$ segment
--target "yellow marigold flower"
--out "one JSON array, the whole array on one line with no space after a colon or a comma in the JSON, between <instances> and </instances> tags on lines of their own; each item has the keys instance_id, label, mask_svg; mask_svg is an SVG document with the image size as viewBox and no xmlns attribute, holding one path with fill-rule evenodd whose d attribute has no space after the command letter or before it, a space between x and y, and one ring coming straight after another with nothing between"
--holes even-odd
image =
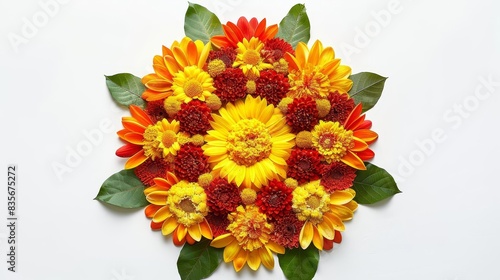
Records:
<instances>
[{"instance_id":1,"label":"yellow marigold flower","mask_svg":"<svg viewBox=\"0 0 500 280\"><path fill-rule=\"evenodd\" d=\"M174 75L172 87L173 92L173 96L178 100L182 102L187 103L193 99L197 99L203 101L208 97L212 95L212 92L216 89L213 85L213 80L209 74L201 69L197 66L186 66L183 70L178 72Z\"/></svg>"},{"instance_id":2,"label":"yellow marigold flower","mask_svg":"<svg viewBox=\"0 0 500 280\"><path fill-rule=\"evenodd\" d=\"M173 233L173 240L175 245L181 245L188 241L191 245L195 241L200 241L202 236L208 239L213 239L211 230L209 225L205 218L208 213L207 197L205 193L204 188L195 182L179 181L174 174L168 173L167 178L154 178L155 185L145 190L146 199L152 204L146 208L147 215L152 218L153 223L161 223L161 230L163 235L168 235ZM157 211L151 211L152 208Z\"/></svg>"},{"instance_id":3,"label":"yellow marigold flower","mask_svg":"<svg viewBox=\"0 0 500 280\"><path fill-rule=\"evenodd\" d=\"M243 100L237 100L234 104L230 103L219 110L219 114L212 114L214 121L210 123L214 129L208 131L205 138L206 144L202 147L205 155L209 157L208 162L212 164L212 170L215 175L235 183L239 186L248 187L254 186L259 188L270 180L286 177L286 162L294 145L295 135L290 132L291 130L279 109L275 108L272 104L268 105L266 100L259 97L255 98L249 95Z\"/></svg>"},{"instance_id":4,"label":"yellow marigold flower","mask_svg":"<svg viewBox=\"0 0 500 280\"><path fill-rule=\"evenodd\" d=\"M260 53L264 45L258 38L252 37L249 41L245 38L240 42L238 44L236 60L234 62L232 66L235 67L239 67L247 77L260 77L260 70L271 69L274 67L270 64L264 62L263 57L261 57Z\"/></svg>"},{"instance_id":5,"label":"yellow marigold flower","mask_svg":"<svg viewBox=\"0 0 500 280\"><path fill-rule=\"evenodd\" d=\"M223 257L225 262L233 262L234 270L240 271L247 262L251 270L257 270L261 263L268 269L274 268L274 259L272 252L284 254L285 250L284 247L270 240L270 236L273 229L272 225L268 223L266 215L260 212L257 206L248 204L245 208L241 205L237 207L236 212L229 214L228 218L230 223L227 229L229 233L223 234L217 237L211 242L211 246L218 248L224 248Z\"/></svg>"},{"instance_id":6,"label":"yellow marigold flower","mask_svg":"<svg viewBox=\"0 0 500 280\"><path fill-rule=\"evenodd\" d=\"M314 246L320 250L323 250L324 239L333 240L335 236L335 231L344 231L344 226L343 221L352 219L353 213L357 208L357 204L353 199L356 193L351 189L340 191L336 191L329 195L320 184L320 180L316 180L297 187L293 190L292 209L296 214L298 219L305 222L301 230L299 237L299 243L304 250L313 242Z\"/></svg>"},{"instance_id":7,"label":"yellow marigold flower","mask_svg":"<svg viewBox=\"0 0 500 280\"><path fill-rule=\"evenodd\" d=\"M205 90L211 92L216 89L211 86L212 82L210 75L203 71L211 46L210 42L205 45L201 40L192 41L189 37L185 37L179 42L175 41L170 48L163 46L162 55L156 55L153 60L153 66L155 73L149 74L142 78L142 83L147 87L141 97L149 101L160 100L172 95L176 88L172 88L176 79L177 81L176 85L178 93L182 87L182 90L188 96L206 96ZM200 95L200 87L204 89ZM207 77L200 72L206 73ZM186 67L189 67L185 74Z\"/></svg>"},{"instance_id":8,"label":"yellow marigold flower","mask_svg":"<svg viewBox=\"0 0 500 280\"><path fill-rule=\"evenodd\" d=\"M288 75L290 86L288 96L293 98L307 96L311 96L315 98L326 98L330 92L338 91L340 93L346 93L351 89L353 82L347 78L351 75L351 68L344 65L340 65L340 59L335 58L335 54L332 47L323 48L321 41L317 40L309 50L306 44L302 42L298 43L294 54L286 53L284 57L289 65L289 75Z\"/></svg>"}]
</instances>

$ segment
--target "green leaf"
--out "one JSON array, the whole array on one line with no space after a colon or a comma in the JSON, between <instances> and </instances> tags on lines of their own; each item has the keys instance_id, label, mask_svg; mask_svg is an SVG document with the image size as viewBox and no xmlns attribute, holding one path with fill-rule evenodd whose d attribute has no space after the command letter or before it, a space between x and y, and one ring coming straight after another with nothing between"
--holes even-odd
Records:
<instances>
[{"instance_id":1,"label":"green leaf","mask_svg":"<svg viewBox=\"0 0 500 280\"><path fill-rule=\"evenodd\" d=\"M145 87L142 83L140 78L128 73L122 73L111 76L106 76L106 83L109 91L115 101L121 105L128 107L132 104L139 106L144 108L146 103L141 97L141 96L145 89Z\"/></svg>"},{"instance_id":2,"label":"green leaf","mask_svg":"<svg viewBox=\"0 0 500 280\"><path fill-rule=\"evenodd\" d=\"M309 19L307 15L305 5L303 4L295 4L290 10L287 15L283 18L279 24L279 30L277 36L285 40L291 44L295 48L300 41L307 43L310 37L310 24Z\"/></svg>"},{"instance_id":3,"label":"green leaf","mask_svg":"<svg viewBox=\"0 0 500 280\"><path fill-rule=\"evenodd\" d=\"M193 40L202 40L205 44L209 42L210 38L214 36L223 34L222 26L217 16L213 13L204 7L197 4L190 3L186 13L185 18L184 29L186 36L191 38Z\"/></svg>"},{"instance_id":4,"label":"green leaf","mask_svg":"<svg viewBox=\"0 0 500 280\"><path fill-rule=\"evenodd\" d=\"M362 103L363 107L363 112L365 112L372 108L376 104L380 97L382 93L384 86L387 77L383 77L377 74L372 73L368 72L362 72L357 74L352 75L348 78L353 81L353 86L349 92L349 94L354 100L356 104Z\"/></svg>"},{"instance_id":5,"label":"green leaf","mask_svg":"<svg viewBox=\"0 0 500 280\"><path fill-rule=\"evenodd\" d=\"M288 248L284 254L278 254L279 263L282 270L284 274L288 280L305 280L313 278L317 270L319 259L319 252L317 248L311 245L306 249L304 250L300 248L288 250Z\"/></svg>"},{"instance_id":6,"label":"green leaf","mask_svg":"<svg viewBox=\"0 0 500 280\"><path fill-rule=\"evenodd\" d=\"M146 199L144 193L144 186L140 180L136 176L133 170L123 170L114 174L107 179L105 181L101 187L98 194L95 199L105 203L124 208L137 208L146 206L150 203Z\"/></svg>"},{"instance_id":7,"label":"green leaf","mask_svg":"<svg viewBox=\"0 0 500 280\"><path fill-rule=\"evenodd\" d=\"M385 170L370 163L365 163L367 169L358 171L352 188L357 192L354 200L361 204L372 204L392 196L401 192L398 188L392 176Z\"/></svg>"},{"instance_id":8,"label":"green leaf","mask_svg":"<svg viewBox=\"0 0 500 280\"><path fill-rule=\"evenodd\" d=\"M180 252L177 264L178 270L182 280L195 280L207 278L213 273L222 261L223 250L218 248L211 247L210 244L211 241L207 239L202 239L201 241L194 244L193 245L185 244Z\"/></svg>"}]
</instances>

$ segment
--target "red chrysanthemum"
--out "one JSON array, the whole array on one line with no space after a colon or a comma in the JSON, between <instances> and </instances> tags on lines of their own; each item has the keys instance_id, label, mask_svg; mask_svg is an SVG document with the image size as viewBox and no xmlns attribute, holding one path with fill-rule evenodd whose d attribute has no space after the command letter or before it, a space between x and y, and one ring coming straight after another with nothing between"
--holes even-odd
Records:
<instances>
[{"instance_id":1,"label":"red chrysanthemum","mask_svg":"<svg viewBox=\"0 0 500 280\"><path fill-rule=\"evenodd\" d=\"M319 179L320 175L321 167L321 157L317 150L313 149L294 149L291 154L287 161L288 168L287 172L287 176L295 179L301 184L306 182L315 180Z\"/></svg>"},{"instance_id":2,"label":"red chrysanthemum","mask_svg":"<svg viewBox=\"0 0 500 280\"><path fill-rule=\"evenodd\" d=\"M190 143L182 145L175 158L174 163L175 169L175 173L180 180L186 180L190 182L196 182L201 174L209 172L209 168L208 159L203 153L203 151L200 147Z\"/></svg>"},{"instance_id":3,"label":"red chrysanthemum","mask_svg":"<svg viewBox=\"0 0 500 280\"><path fill-rule=\"evenodd\" d=\"M233 102L238 99L245 97L247 90L246 83L247 85L247 79L242 70L238 68L227 68L225 71L218 75L214 79L214 86L216 89L214 93L220 98L222 102Z\"/></svg>"},{"instance_id":4,"label":"red chrysanthemum","mask_svg":"<svg viewBox=\"0 0 500 280\"><path fill-rule=\"evenodd\" d=\"M323 250L330 250L334 247L334 243L340 244L342 240L342 237L341 232L340 232L336 230L335 229L334 238L335 239L331 240L324 238L323 246Z\"/></svg>"},{"instance_id":5,"label":"red chrysanthemum","mask_svg":"<svg viewBox=\"0 0 500 280\"><path fill-rule=\"evenodd\" d=\"M289 249L296 248L299 246L299 235L304 223L297 218L296 214L291 211L287 211L277 219L273 220L272 223L274 226L274 230L271 237L271 240Z\"/></svg>"},{"instance_id":6,"label":"red chrysanthemum","mask_svg":"<svg viewBox=\"0 0 500 280\"><path fill-rule=\"evenodd\" d=\"M214 50L210 51L208 57L207 61L209 62L216 59L220 59L224 63L227 68L231 68L233 63L234 62L236 58L236 53L237 55L235 48L231 47L224 47L218 50Z\"/></svg>"},{"instance_id":7,"label":"red chrysanthemum","mask_svg":"<svg viewBox=\"0 0 500 280\"><path fill-rule=\"evenodd\" d=\"M294 51L292 46L287 42L284 40L280 38L274 38L265 42L265 44L262 52L264 57L267 61L271 63L279 61L280 59L284 57L284 54L288 52L292 55L294 55Z\"/></svg>"},{"instance_id":8,"label":"red chrysanthemum","mask_svg":"<svg viewBox=\"0 0 500 280\"><path fill-rule=\"evenodd\" d=\"M226 217L228 213L235 211L238 205L242 204L240 194L236 185L228 182L225 178L215 178L205 189L207 196L207 203L210 209L210 211L218 215Z\"/></svg>"},{"instance_id":9,"label":"red chrysanthemum","mask_svg":"<svg viewBox=\"0 0 500 280\"><path fill-rule=\"evenodd\" d=\"M292 209L292 202L291 204L292 197L292 193L293 189L286 186L283 182L276 180L270 181L268 186L263 186L257 195L257 199L255 203L259 208L262 213L266 214L269 218L274 219L278 219L284 212Z\"/></svg>"},{"instance_id":10,"label":"red chrysanthemum","mask_svg":"<svg viewBox=\"0 0 500 280\"><path fill-rule=\"evenodd\" d=\"M356 169L353 168L341 162L334 162L331 164L324 166L321 176L320 184L325 188L325 190L331 193L335 191L344 190L352 186L354 180L356 176Z\"/></svg>"},{"instance_id":11,"label":"red chrysanthemum","mask_svg":"<svg viewBox=\"0 0 500 280\"><path fill-rule=\"evenodd\" d=\"M290 86L289 87L288 79L282 74L280 74L273 70L266 70L260 72L260 77L255 81L256 87L255 95L261 96L262 98L266 98L267 101L275 106L279 104L280 102L286 95Z\"/></svg>"},{"instance_id":12,"label":"red chrysanthemum","mask_svg":"<svg viewBox=\"0 0 500 280\"><path fill-rule=\"evenodd\" d=\"M214 238L220 235L227 233L227 227L229 224L229 219L228 221L227 215L217 215L213 212L209 212L207 216L205 216L206 219L209 224Z\"/></svg>"},{"instance_id":13,"label":"red chrysanthemum","mask_svg":"<svg viewBox=\"0 0 500 280\"><path fill-rule=\"evenodd\" d=\"M159 177L164 178L170 169L170 164L165 159L161 158L157 158L156 160L147 159L145 162L138 166L134 169L134 173L145 186L151 186L155 184L153 180L154 178Z\"/></svg>"},{"instance_id":14,"label":"red chrysanthemum","mask_svg":"<svg viewBox=\"0 0 500 280\"><path fill-rule=\"evenodd\" d=\"M155 101L151 101L147 103L146 112L153 122L155 123L162 120L163 119L167 119L168 115L164 108L164 100L157 100Z\"/></svg>"},{"instance_id":15,"label":"red chrysanthemum","mask_svg":"<svg viewBox=\"0 0 500 280\"><path fill-rule=\"evenodd\" d=\"M175 118L179 121L180 125L180 130L186 132L190 133L191 135L198 134L205 134L208 129L211 129L210 121L213 120L211 114L211 110L205 103L198 100L193 100L188 103L183 103L181 106L181 110L176 114Z\"/></svg>"},{"instance_id":16,"label":"red chrysanthemum","mask_svg":"<svg viewBox=\"0 0 500 280\"><path fill-rule=\"evenodd\" d=\"M355 106L354 100L346 94L341 94L336 91L329 94L328 99L330 103L331 108L328 114L323 118L325 121L329 121L343 123L347 118Z\"/></svg>"},{"instance_id":17,"label":"red chrysanthemum","mask_svg":"<svg viewBox=\"0 0 500 280\"><path fill-rule=\"evenodd\" d=\"M319 120L318 113L315 100L309 96L304 96L306 97L297 98L290 104L288 106L286 117L287 123L292 129L292 133L297 133L304 130L309 131L317 124Z\"/></svg>"}]
</instances>

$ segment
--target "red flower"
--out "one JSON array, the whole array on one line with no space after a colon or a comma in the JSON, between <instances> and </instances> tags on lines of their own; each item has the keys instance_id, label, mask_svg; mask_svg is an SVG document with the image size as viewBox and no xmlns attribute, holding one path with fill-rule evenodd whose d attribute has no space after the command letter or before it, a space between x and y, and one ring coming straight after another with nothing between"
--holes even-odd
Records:
<instances>
[{"instance_id":1,"label":"red flower","mask_svg":"<svg viewBox=\"0 0 500 280\"><path fill-rule=\"evenodd\" d=\"M209 165L207 159L207 157L203 154L203 150L199 146L195 146L194 144L189 143L182 146L181 147L176 156L174 162L175 169L175 173L180 180L186 180L190 182L196 182L201 174L209 172Z\"/></svg>"},{"instance_id":2,"label":"red flower","mask_svg":"<svg viewBox=\"0 0 500 280\"><path fill-rule=\"evenodd\" d=\"M169 170L171 169L170 165L167 161L162 158L158 158L155 160L147 159L145 162L134 169L134 173L145 186L151 186L155 184L153 180L154 178L159 177L164 178Z\"/></svg>"},{"instance_id":3,"label":"red flower","mask_svg":"<svg viewBox=\"0 0 500 280\"><path fill-rule=\"evenodd\" d=\"M162 120L163 119L168 119L168 115L165 109L164 108L164 100L158 100L156 101L151 101L147 103L146 112L154 123L155 123Z\"/></svg>"},{"instance_id":4,"label":"red flower","mask_svg":"<svg viewBox=\"0 0 500 280\"><path fill-rule=\"evenodd\" d=\"M257 37L260 41L264 42L272 38L278 33L278 28L277 24L266 27L266 21L265 17L260 23L256 18L252 18L249 22L245 17L239 17L237 24L228 21L226 25L222 25L225 35L217 35L211 38L211 42L216 46L221 47L228 46L237 47L238 42L242 42L245 37L248 40L253 37Z\"/></svg>"},{"instance_id":5,"label":"red flower","mask_svg":"<svg viewBox=\"0 0 500 280\"><path fill-rule=\"evenodd\" d=\"M266 98L267 101L275 106L279 104L281 100L285 97L288 91L289 87L288 79L282 74L280 74L273 70L266 70L260 72L260 77L256 81L256 90L255 94L261 96L262 98Z\"/></svg>"},{"instance_id":6,"label":"red flower","mask_svg":"<svg viewBox=\"0 0 500 280\"><path fill-rule=\"evenodd\" d=\"M205 216L206 219L210 226L214 238L220 235L227 233L227 226L229 225L229 221L227 217L227 215L217 215L213 212L209 212L207 216Z\"/></svg>"},{"instance_id":7,"label":"red flower","mask_svg":"<svg viewBox=\"0 0 500 280\"><path fill-rule=\"evenodd\" d=\"M287 123L292 129L292 133L297 133L304 130L309 131L317 124L319 120L318 113L315 100L309 96L294 99L292 103L288 105L288 110L286 116Z\"/></svg>"},{"instance_id":8,"label":"red flower","mask_svg":"<svg viewBox=\"0 0 500 280\"><path fill-rule=\"evenodd\" d=\"M335 191L344 190L351 187L356 176L356 169L353 168L341 162L332 162L334 163L325 166L323 170L321 179L320 184L324 186L325 190L331 193Z\"/></svg>"},{"instance_id":9,"label":"red flower","mask_svg":"<svg viewBox=\"0 0 500 280\"><path fill-rule=\"evenodd\" d=\"M321 170L321 157L317 150L313 149L294 149L291 154L287 161L288 168L287 172L287 176L295 179L301 184L310 181L319 179L319 173Z\"/></svg>"},{"instance_id":10,"label":"red flower","mask_svg":"<svg viewBox=\"0 0 500 280\"><path fill-rule=\"evenodd\" d=\"M285 247L290 249L298 247L299 243L299 235L304 223L299 220L295 214L291 211L286 211L283 215L276 219L271 222L274 226L274 230L272 235L271 240Z\"/></svg>"},{"instance_id":11,"label":"red flower","mask_svg":"<svg viewBox=\"0 0 500 280\"><path fill-rule=\"evenodd\" d=\"M231 47L224 47L218 50L211 50L208 56L208 62L213 61L211 60L219 59L224 62L224 63L227 68L231 68L233 63L235 60L236 56L236 52L235 48Z\"/></svg>"},{"instance_id":12,"label":"red flower","mask_svg":"<svg viewBox=\"0 0 500 280\"><path fill-rule=\"evenodd\" d=\"M329 94L328 99L330 103L331 107L330 111L324 118L325 121L330 121L342 123L345 121L355 106L354 100L346 94L341 94L336 91Z\"/></svg>"},{"instance_id":13,"label":"red flower","mask_svg":"<svg viewBox=\"0 0 500 280\"><path fill-rule=\"evenodd\" d=\"M214 79L214 86L216 89L214 93L220 98L222 102L233 102L238 99L245 97L247 89L246 85L247 79L242 70L238 68L227 68L225 71L218 75Z\"/></svg>"},{"instance_id":14,"label":"red flower","mask_svg":"<svg viewBox=\"0 0 500 280\"><path fill-rule=\"evenodd\" d=\"M214 214L226 217L227 214L236 210L236 207L242 203L240 195L238 189L235 184L229 183L226 179L222 178L216 178L211 182L209 186L204 189L207 195L207 203L210 209Z\"/></svg>"},{"instance_id":15,"label":"red flower","mask_svg":"<svg viewBox=\"0 0 500 280\"><path fill-rule=\"evenodd\" d=\"M175 118L179 121L180 125L180 130L190 133L191 135L198 134L205 134L208 129L211 129L210 121L213 120L211 116L211 110L205 103L198 100L193 100L188 103L183 103L181 106L181 110L177 113Z\"/></svg>"},{"instance_id":16,"label":"red flower","mask_svg":"<svg viewBox=\"0 0 500 280\"><path fill-rule=\"evenodd\" d=\"M274 218L278 219L282 214L283 212L291 210L292 204L291 205L292 195L292 191L294 190L286 186L283 182L276 180L270 181L268 186L263 186L260 191L257 195L257 199L255 203L259 208L261 212L265 214L270 218Z\"/></svg>"},{"instance_id":17,"label":"red flower","mask_svg":"<svg viewBox=\"0 0 500 280\"><path fill-rule=\"evenodd\" d=\"M285 53L289 53L293 55L294 55L294 51L292 46L287 42L284 40L280 38L274 38L265 42L264 48L263 51L263 57L265 57L265 59L271 63L276 62L283 58Z\"/></svg>"}]
</instances>

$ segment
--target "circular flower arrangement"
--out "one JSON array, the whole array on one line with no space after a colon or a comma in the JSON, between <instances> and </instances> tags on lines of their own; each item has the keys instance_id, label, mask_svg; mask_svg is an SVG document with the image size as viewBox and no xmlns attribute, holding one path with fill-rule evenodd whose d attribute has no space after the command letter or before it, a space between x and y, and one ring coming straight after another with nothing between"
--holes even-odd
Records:
<instances>
[{"instance_id":1,"label":"circular flower arrangement","mask_svg":"<svg viewBox=\"0 0 500 280\"><path fill-rule=\"evenodd\" d=\"M174 244L182 247L178 263L180 276L196 271L198 279L209 276L219 264L219 259L232 264L237 272L246 266L255 271L262 265L273 270L276 253L287 278L300 269L305 278L312 278L316 270L310 268L310 260L300 261L340 243L345 221L351 220L359 203L368 204L379 201L399 192L391 176L384 170L366 161L375 157L370 145L379 138L363 113L375 104L381 93L385 78L372 73L351 74L351 67L342 64L332 48L317 40L308 47L309 23L304 5L295 5L279 25L267 25L266 20L241 18L235 23L221 24L215 15L199 5L190 4L186 16L186 37L162 49L162 54L153 58L153 72L140 79L130 74L123 74L107 77L108 89L119 104L128 106L131 115L122 119L123 128L117 134L125 144L116 151L117 156L126 158L125 169L105 180L97 197L100 201L127 208L145 207L146 216L151 219L151 228L171 237ZM205 261L193 263L190 255L194 251ZM197 24L203 24L212 28L201 34ZM215 263L209 259L215 256Z\"/></svg>"}]
</instances>

